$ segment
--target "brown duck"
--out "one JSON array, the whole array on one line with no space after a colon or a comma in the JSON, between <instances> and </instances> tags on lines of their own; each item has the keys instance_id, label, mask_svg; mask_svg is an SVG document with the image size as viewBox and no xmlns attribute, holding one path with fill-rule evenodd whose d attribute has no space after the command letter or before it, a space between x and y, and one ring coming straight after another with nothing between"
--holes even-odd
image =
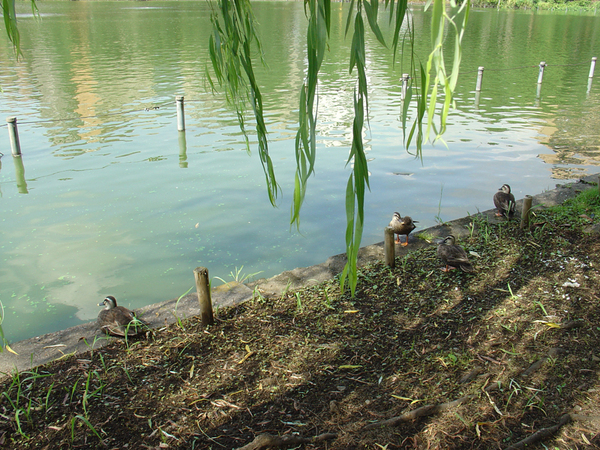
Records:
<instances>
[{"instance_id":1,"label":"brown duck","mask_svg":"<svg viewBox=\"0 0 600 450\"><path fill-rule=\"evenodd\" d=\"M407 246L408 244L408 235L417 227L413 224L419 221L413 221L410 216L405 216L403 219L398 212L394 212L393 217L389 225L393 232L397 235L397 239L394 241L398 244L401 244L400 235L406 235L406 242L400 245Z\"/></svg>"},{"instance_id":2,"label":"brown duck","mask_svg":"<svg viewBox=\"0 0 600 450\"><path fill-rule=\"evenodd\" d=\"M511 191L509 184L505 184L494 194L493 198L494 204L497 209L496 216L500 217L504 216L511 220L515 212L515 198Z\"/></svg>"},{"instance_id":3,"label":"brown duck","mask_svg":"<svg viewBox=\"0 0 600 450\"><path fill-rule=\"evenodd\" d=\"M137 318L134 312L122 306L117 306L116 298L112 296L108 296L98 305L106 307L98 314L98 324L101 330L108 334L125 337L126 336L130 337L135 336L147 329L148 323Z\"/></svg>"},{"instance_id":4,"label":"brown duck","mask_svg":"<svg viewBox=\"0 0 600 450\"><path fill-rule=\"evenodd\" d=\"M458 245L455 244L455 237L452 235L448 235L439 245L437 251L438 255L446 265L441 271L447 272L452 269L449 268L460 268L462 271L470 273L474 271L473 266L472 266L464 249Z\"/></svg>"}]
</instances>

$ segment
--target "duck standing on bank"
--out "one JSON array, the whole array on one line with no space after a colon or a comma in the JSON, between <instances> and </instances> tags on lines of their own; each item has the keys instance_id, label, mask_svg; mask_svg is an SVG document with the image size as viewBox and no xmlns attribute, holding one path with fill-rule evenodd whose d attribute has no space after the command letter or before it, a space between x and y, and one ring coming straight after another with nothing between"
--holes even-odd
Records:
<instances>
[{"instance_id":1,"label":"duck standing on bank","mask_svg":"<svg viewBox=\"0 0 600 450\"><path fill-rule=\"evenodd\" d=\"M511 189L508 184L504 184L494 195L493 198L494 204L497 209L496 216L500 217L504 216L511 220L515 212L515 208L516 204L514 195L511 193Z\"/></svg>"},{"instance_id":2,"label":"duck standing on bank","mask_svg":"<svg viewBox=\"0 0 600 450\"><path fill-rule=\"evenodd\" d=\"M392 230L398 236L394 243L401 244L400 235L406 235L406 242L400 245L404 246L408 246L408 235L417 227L413 224L419 221L413 221L410 216L405 216L403 219L398 212L394 212L393 217L389 225Z\"/></svg>"},{"instance_id":3,"label":"duck standing on bank","mask_svg":"<svg viewBox=\"0 0 600 450\"><path fill-rule=\"evenodd\" d=\"M461 246L455 244L455 238L453 235L449 235L438 245L437 254L445 264L445 268L442 268L442 271L447 272L453 268L459 268L463 271L469 273L473 272L474 268L471 264L465 251Z\"/></svg>"},{"instance_id":4,"label":"duck standing on bank","mask_svg":"<svg viewBox=\"0 0 600 450\"><path fill-rule=\"evenodd\" d=\"M98 305L106 307L98 314L98 324L101 330L108 334L124 337L131 337L137 335L148 327L148 323L136 317L135 313L128 309L122 306L117 306L116 298L112 296L108 296Z\"/></svg>"}]
</instances>

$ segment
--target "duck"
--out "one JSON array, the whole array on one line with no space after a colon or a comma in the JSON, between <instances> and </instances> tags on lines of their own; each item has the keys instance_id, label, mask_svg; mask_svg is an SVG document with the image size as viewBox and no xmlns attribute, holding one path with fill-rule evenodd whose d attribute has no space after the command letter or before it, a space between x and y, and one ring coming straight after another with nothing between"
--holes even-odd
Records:
<instances>
[{"instance_id":1,"label":"duck","mask_svg":"<svg viewBox=\"0 0 600 450\"><path fill-rule=\"evenodd\" d=\"M410 216L401 217L400 213L394 212L391 222L390 221L389 226L392 230L394 234L397 234L397 238L394 242L403 246L408 246L408 236L417 226L413 224L419 221L413 221ZM401 244L400 235L406 235L406 241Z\"/></svg>"},{"instance_id":2,"label":"duck","mask_svg":"<svg viewBox=\"0 0 600 450\"><path fill-rule=\"evenodd\" d=\"M511 187L507 184L503 184L501 188L494 194L493 198L494 204L497 209L496 216L500 217L504 216L511 220L515 212L515 198L511 191Z\"/></svg>"},{"instance_id":3,"label":"duck","mask_svg":"<svg viewBox=\"0 0 600 450\"><path fill-rule=\"evenodd\" d=\"M445 264L445 268L442 268L442 271L447 272L453 268L460 268L463 272L472 273L474 269L468 258L467 254L463 248L455 243L456 239L453 235L449 235L438 245L437 254Z\"/></svg>"},{"instance_id":4,"label":"duck","mask_svg":"<svg viewBox=\"0 0 600 450\"><path fill-rule=\"evenodd\" d=\"M137 318L134 312L122 306L118 306L115 296L108 295L98 306L104 306L104 309L99 312L98 319L98 324L101 330L108 334L124 337L130 337L135 336L141 333L143 329L147 328L149 324L141 319Z\"/></svg>"}]
</instances>

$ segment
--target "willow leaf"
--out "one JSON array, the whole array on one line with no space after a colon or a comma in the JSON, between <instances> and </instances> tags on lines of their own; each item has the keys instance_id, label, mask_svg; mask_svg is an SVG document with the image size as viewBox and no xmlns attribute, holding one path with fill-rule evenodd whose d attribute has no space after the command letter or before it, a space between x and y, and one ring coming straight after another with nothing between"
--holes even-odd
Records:
<instances>
[{"instance_id":1,"label":"willow leaf","mask_svg":"<svg viewBox=\"0 0 600 450\"><path fill-rule=\"evenodd\" d=\"M393 38L392 43L393 57L395 63L395 56L396 58L397 49L399 41L400 32L406 13L408 4L408 0L399 0L398 5L396 9L395 26ZM414 42L414 38L410 42Z\"/></svg>"},{"instance_id":2,"label":"willow leaf","mask_svg":"<svg viewBox=\"0 0 600 450\"><path fill-rule=\"evenodd\" d=\"M363 3L365 11L370 27L378 41L385 47L387 47L384 38L380 29L377 21L378 9L378 0L372 0L371 2L364 0Z\"/></svg>"},{"instance_id":3,"label":"willow leaf","mask_svg":"<svg viewBox=\"0 0 600 450\"><path fill-rule=\"evenodd\" d=\"M345 35L347 36L350 25L351 24L353 15L355 0L351 0L349 10L347 16L345 30Z\"/></svg>"}]
</instances>

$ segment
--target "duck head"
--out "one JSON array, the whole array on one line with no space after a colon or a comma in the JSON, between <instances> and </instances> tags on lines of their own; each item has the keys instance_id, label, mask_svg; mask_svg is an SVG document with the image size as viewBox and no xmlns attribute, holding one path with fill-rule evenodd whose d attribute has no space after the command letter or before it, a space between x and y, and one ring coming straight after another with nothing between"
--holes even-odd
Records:
<instances>
[{"instance_id":1,"label":"duck head","mask_svg":"<svg viewBox=\"0 0 600 450\"><path fill-rule=\"evenodd\" d=\"M117 306L117 302L114 296L108 296L97 306L104 306L106 310L109 310L114 308Z\"/></svg>"}]
</instances>

